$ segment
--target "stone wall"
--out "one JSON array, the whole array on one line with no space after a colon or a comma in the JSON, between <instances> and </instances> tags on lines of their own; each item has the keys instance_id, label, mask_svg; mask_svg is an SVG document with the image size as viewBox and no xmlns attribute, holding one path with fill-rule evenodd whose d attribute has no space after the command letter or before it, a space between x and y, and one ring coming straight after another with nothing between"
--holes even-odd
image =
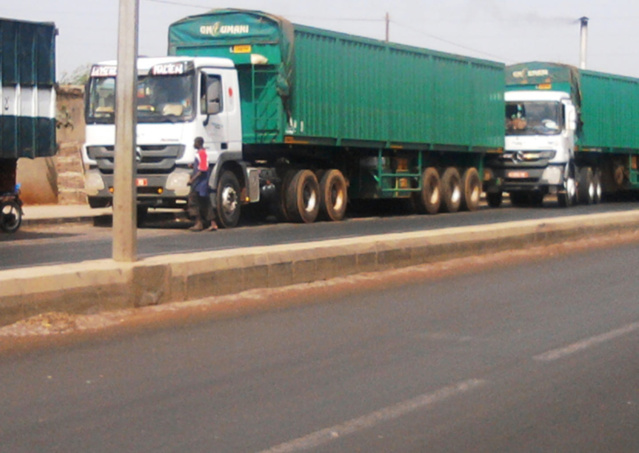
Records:
<instances>
[{"instance_id":1,"label":"stone wall","mask_svg":"<svg viewBox=\"0 0 639 453\"><path fill-rule=\"evenodd\" d=\"M57 118L58 122L57 137L59 148L58 155L54 158L57 175L58 197L58 204L66 204L87 203L87 198L84 192L84 168L81 153L82 146L85 141L84 98L84 88L80 86L63 86L58 88L57 97Z\"/></svg>"}]
</instances>

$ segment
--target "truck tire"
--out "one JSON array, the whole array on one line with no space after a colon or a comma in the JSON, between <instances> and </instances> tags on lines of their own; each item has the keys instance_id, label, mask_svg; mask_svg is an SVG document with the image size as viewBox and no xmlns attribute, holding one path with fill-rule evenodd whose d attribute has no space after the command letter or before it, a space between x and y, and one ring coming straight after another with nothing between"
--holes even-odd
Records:
<instances>
[{"instance_id":1,"label":"truck tire","mask_svg":"<svg viewBox=\"0 0 639 453\"><path fill-rule=\"evenodd\" d=\"M224 170L221 175L218 181L216 194L212 194L216 197L216 220L219 226L223 228L232 228L238 225L241 212L241 204L240 195L241 191L239 182L236 175L231 170Z\"/></svg>"},{"instance_id":2,"label":"truck tire","mask_svg":"<svg viewBox=\"0 0 639 453\"><path fill-rule=\"evenodd\" d=\"M15 233L20 227L22 219L22 212L20 207L17 202L11 200L0 203L0 228L3 232L10 233Z\"/></svg>"},{"instance_id":3,"label":"truck tire","mask_svg":"<svg viewBox=\"0 0 639 453\"><path fill-rule=\"evenodd\" d=\"M481 197L482 185L477 168L472 167L465 170L462 176L462 186L463 190L462 195L461 209L467 211L474 211L478 209Z\"/></svg>"},{"instance_id":4,"label":"truck tire","mask_svg":"<svg viewBox=\"0 0 639 453\"><path fill-rule=\"evenodd\" d=\"M576 186L574 177L570 176L570 177L566 179L565 186L564 190L558 193L557 196L558 203L560 207L565 208L572 206L574 204L576 192L575 187Z\"/></svg>"},{"instance_id":5,"label":"truck tire","mask_svg":"<svg viewBox=\"0 0 639 453\"><path fill-rule=\"evenodd\" d=\"M422 191L413 193L413 199L414 205L418 213L423 214L435 214L440 210L441 202L441 183L439 173L435 167L427 167L422 174Z\"/></svg>"},{"instance_id":6,"label":"truck tire","mask_svg":"<svg viewBox=\"0 0 639 453\"><path fill-rule=\"evenodd\" d=\"M291 221L302 223L311 223L315 221L319 213L320 203L320 191L319 184L316 177L312 171L308 170L299 170L293 176L286 188L285 195L285 200L286 212Z\"/></svg>"},{"instance_id":7,"label":"truck tire","mask_svg":"<svg viewBox=\"0 0 639 453\"><path fill-rule=\"evenodd\" d=\"M441 208L442 212L454 213L458 211L461 205L462 197L462 188L461 177L456 167L447 167L443 173L441 178L442 200Z\"/></svg>"},{"instance_id":8,"label":"truck tire","mask_svg":"<svg viewBox=\"0 0 639 453\"><path fill-rule=\"evenodd\" d=\"M588 205L594 203L595 197L595 187L592 169L589 167L583 167L579 169L578 178L577 198L579 203Z\"/></svg>"},{"instance_id":9,"label":"truck tire","mask_svg":"<svg viewBox=\"0 0 639 453\"><path fill-rule=\"evenodd\" d=\"M486 197L487 201L489 207L493 208L497 208L501 206L503 199L503 194L500 190L499 192L490 192L486 193Z\"/></svg>"},{"instance_id":10,"label":"truck tire","mask_svg":"<svg viewBox=\"0 0 639 453\"><path fill-rule=\"evenodd\" d=\"M339 221L343 219L345 215L347 206L347 184L342 172L336 169L332 169L323 172L319 178L320 197L320 214L322 218L334 221Z\"/></svg>"},{"instance_id":11,"label":"truck tire","mask_svg":"<svg viewBox=\"0 0 639 453\"><path fill-rule=\"evenodd\" d=\"M602 194L603 190L602 185L602 178L600 169L595 169L593 174L594 196L593 203L596 204L600 203L602 200Z\"/></svg>"}]
</instances>

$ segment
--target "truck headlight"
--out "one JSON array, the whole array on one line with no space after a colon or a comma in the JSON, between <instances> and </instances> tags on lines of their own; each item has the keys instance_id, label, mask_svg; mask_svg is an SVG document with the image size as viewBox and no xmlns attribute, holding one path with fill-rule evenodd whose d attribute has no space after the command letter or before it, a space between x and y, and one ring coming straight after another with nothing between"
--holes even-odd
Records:
<instances>
[{"instance_id":1,"label":"truck headlight","mask_svg":"<svg viewBox=\"0 0 639 453\"><path fill-rule=\"evenodd\" d=\"M545 159L550 160L554 159L556 155L556 151L543 151L541 152L540 152L539 156L541 159Z\"/></svg>"},{"instance_id":2,"label":"truck headlight","mask_svg":"<svg viewBox=\"0 0 639 453\"><path fill-rule=\"evenodd\" d=\"M97 195L99 191L104 190L105 186L101 175L98 170L88 170L85 175L85 191L88 196Z\"/></svg>"},{"instance_id":3,"label":"truck headlight","mask_svg":"<svg viewBox=\"0 0 639 453\"><path fill-rule=\"evenodd\" d=\"M166 189L174 191L176 196L188 196L190 189L188 185L189 180L191 175L191 171L184 169L177 169L168 176L166 184Z\"/></svg>"}]
</instances>

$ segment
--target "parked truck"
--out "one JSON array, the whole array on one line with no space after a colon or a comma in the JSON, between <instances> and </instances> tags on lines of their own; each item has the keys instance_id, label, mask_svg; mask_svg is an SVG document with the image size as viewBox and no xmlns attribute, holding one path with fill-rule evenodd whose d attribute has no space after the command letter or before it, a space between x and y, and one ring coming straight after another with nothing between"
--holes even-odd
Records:
<instances>
[{"instance_id":1,"label":"parked truck","mask_svg":"<svg viewBox=\"0 0 639 453\"><path fill-rule=\"evenodd\" d=\"M567 207L578 201L586 204L599 202L603 196L612 195L639 189L639 173L637 162L639 151L639 137L636 126L639 116L639 79L579 69L568 65L540 62L530 62L506 67L505 118L506 131L504 154L487 159L487 180L485 184L489 204L496 207L502 202L502 192L508 192L514 204L541 204L545 195L556 194L560 206Z\"/></svg>"},{"instance_id":2,"label":"parked truck","mask_svg":"<svg viewBox=\"0 0 639 453\"><path fill-rule=\"evenodd\" d=\"M15 232L20 227L22 214L19 191L16 187L16 176L17 162L19 158L51 157L57 152L56 139L55 98L55 39L57 32L54 23L39 23L5 19L0 19L0 217L0 229L7 232Z\"/></svg>"},{"instance_id":3,"label":"parked truck","mask_svg":"<svg viewBox=\"0 0 639 453\"><path fill-rule=\"evenodd\" d=\"M292 24L283 18L257 11L216 10L202 15L188 17L169 26L169 57L138 59L137 185L139 206L184 207L188 193L189 165L193 160L193 138L202 135L213 166L210 178L211 198L220 226L231 227L237 225L242 207L250 203L269 206L284 220L309 223L319 218L336 221L344 218L349 201L394 198L412 201L417 210L424 213L477 209L480 197L485 154L503 151L503 64ZM86 98L87 139L83 155L88 168L86 186L92 207L110 205L113 190L114 146L114 109L116 61L93 65Z\"/></svg>"}]
</instances>

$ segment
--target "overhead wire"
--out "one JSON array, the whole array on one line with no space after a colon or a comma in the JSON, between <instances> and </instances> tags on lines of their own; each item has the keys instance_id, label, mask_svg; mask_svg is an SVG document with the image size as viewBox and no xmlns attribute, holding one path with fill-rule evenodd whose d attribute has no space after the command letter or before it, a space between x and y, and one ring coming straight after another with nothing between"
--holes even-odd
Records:
<instances>
[{"instance_id":1,"label":"overhead wire","mask_svg":"<svg viewBox=\"0 0 639 453\"><path fill-rule=\"evenodd\" d=\"M444 38L439 37L415 28L406 24L395 21L391 18L390 23L395 24L407 29L411 30L413 32L444 43L472 52L503 61L508 59L503 57L476 49L460 44Z\"/></svg>"}]
</instances>

